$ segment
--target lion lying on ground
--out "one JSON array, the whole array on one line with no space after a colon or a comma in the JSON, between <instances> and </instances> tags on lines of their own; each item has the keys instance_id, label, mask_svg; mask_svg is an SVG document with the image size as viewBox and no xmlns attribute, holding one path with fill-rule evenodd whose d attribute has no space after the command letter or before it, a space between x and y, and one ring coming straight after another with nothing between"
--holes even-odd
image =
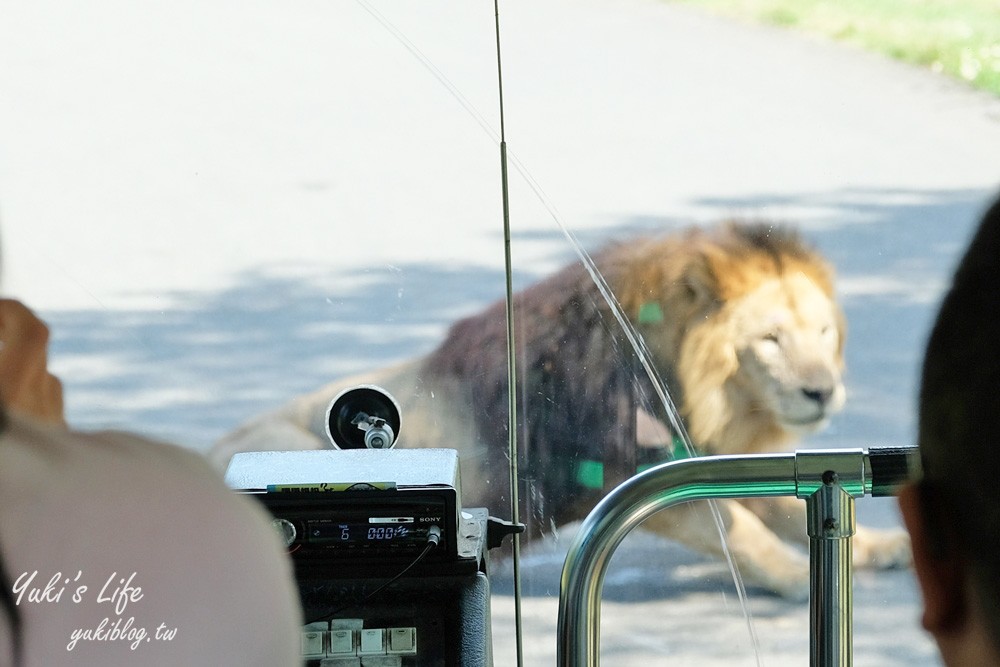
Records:
<instances>
[{"instance_id":1,"label":"lion lying on ground","mask_svg":"<svg viewBox=\"0 0 1000 667\"><path fill-rule=\"evenodd\" d=\"M647 347L655 367L671 391L698 454L762 453L788 449L796 439L823 426L846 400L842 380L844 320L833 295L832 270L789 229L762 224L729 224L708 230L695 228L664 238L644 238L612 246L595 256L596 264ZM521 498L529 506L524 515L537 532L583 517L604 493L603 473L622 460L671 459L676 436L646 374L642 372L600 292L582 265L575 264L517 294L514 302L517 349ZM507 469L507 365L504 303L453 324L444 342L427 356L361 376L335 382L252 421L218 441L210 456L222 467L236 451L328 448L325 413L332 399L344 389L361 384L379 384L399 401L403 418L399 446L457 448L462 462L463 505L502 513L509 504ZM719 504L733 556L747 581L789 597L802 598L808 591L808 557L790 542L807 543L804 502L793 497L763 501L724 501ZM702 504L672 508L651 517L644 526L707 554L722 555L722 543ZM879 531L859 528L853 542L854 563L859 566L892 567L909 563L909 542L903 530Z\"/></svg>"}]
</instances>

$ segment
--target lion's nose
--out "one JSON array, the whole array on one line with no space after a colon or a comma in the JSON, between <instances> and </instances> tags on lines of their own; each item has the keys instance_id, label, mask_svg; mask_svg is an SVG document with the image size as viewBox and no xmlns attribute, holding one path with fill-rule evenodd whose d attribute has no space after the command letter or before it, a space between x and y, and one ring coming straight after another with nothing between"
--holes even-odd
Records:
<instances>
[{"instance_id":1,"label":"lion's nose","mask_svg":"<svg viewBox=\"0 0 1000 667\"><path fill-rule=\"evenodd\" d=\"M804 396L822 406L828 403L833 393L833 388L802 388L801 390Z\"/></svg>"}]
</instances>

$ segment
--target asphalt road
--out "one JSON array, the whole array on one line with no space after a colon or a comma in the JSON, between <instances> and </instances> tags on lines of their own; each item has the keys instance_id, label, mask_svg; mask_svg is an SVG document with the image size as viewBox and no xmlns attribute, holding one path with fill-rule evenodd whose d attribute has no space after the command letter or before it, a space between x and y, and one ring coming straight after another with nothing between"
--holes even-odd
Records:
<instances>
[{"instance_id":1,"label":"asphalt road","mask_svg":"<svg viewBox=\"0 0 1000 667\"><path fill-rule=\"evenodd\" d=\"M4 2L0 34L0 207L3 229L3 292L24 298L47 317L54 329L52 364L66 382L69 420L83 427L121 426L202 449L237 423L331 378L421 353L435 344L448 323L503 294L494 7L489 3L187 0L153 4L108 0L77 5ZM848 406L828 429L805 446L849 447L912 442L914 383L928 321L964 241L1000 182L1000 102L936 75L821 40L712 18L686 8L644 0L541 0L501 6L506 137L513 158L511 196L515 282L521 286L575 256L564 229L590 250L608 239L741 215L796 223L835 262L848 322ZM725 571L645 536L627 539L604 610L606 664L805 664L806 609L751 591L752 632ZM858 574L856 665L935 664L933 648L917 627L917 597L908 571L879 576ZM555 622L553 593L564 544L547 544L527 553L527 664L552 664ZM511 664L511 620L505 564L497 563L496 664ZM860 520L883 525L896 523L892 501L862 501Z\"/></svg>"}]
</instances>

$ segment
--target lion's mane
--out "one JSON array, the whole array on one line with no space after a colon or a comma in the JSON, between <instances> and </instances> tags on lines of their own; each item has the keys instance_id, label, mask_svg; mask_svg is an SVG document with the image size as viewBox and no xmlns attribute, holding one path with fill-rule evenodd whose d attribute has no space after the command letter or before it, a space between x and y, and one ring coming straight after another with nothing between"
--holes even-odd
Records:
<instances>
[{"instance_id":1,"label":"lion's mane","mask_svg":"<svg viewBox=\"0 0 1000 667\"><path fill-rule=\"evenodd\" d=\"M747 420L745 406L732 405L733 393L723 389L738 367L726 324L726 306L767 280L791 272L803 272L833 300L832 269L792 229L778 225L729 223L711 228L696 228L658 238L643 238L608 246L593 257L595 264L652 355L654 365L668 387L700 452L761 451L787 442L794 436L765 415ZM514 332L518 378L517 402L522 474L536 503L533 513L556 520L572 519L576 504L566 497L591 505L597 492L582 492L575 477L580 461L609 461L608 453L634 445L634 416L637 403L662 420L666 416L648 379L599 289L580 262L516 294L514 304ZM453 325L442 344L425 359L423 372L430 385L436 377L460 381L483 449L489 452L487 468L504 469L508 416L508 367L505 305L502 301ZM559 500L546 508L545 498Z\"/></svg>"}]
</instances>

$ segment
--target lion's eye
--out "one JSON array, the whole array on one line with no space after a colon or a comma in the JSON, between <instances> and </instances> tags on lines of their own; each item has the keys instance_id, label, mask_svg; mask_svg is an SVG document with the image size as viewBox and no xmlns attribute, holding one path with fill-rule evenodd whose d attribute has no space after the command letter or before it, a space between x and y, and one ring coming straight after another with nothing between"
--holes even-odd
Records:
<instances>
[{"instance_id":1,"label":"lion's eye","mask_svg":"<svg viewBox=\"0 0 1000 667\"><path fill-rule=\"evenodd\" d=\"M762 336L762 340L770 343L777 344L779 343L779 338L778 333L774 332L768 332Z\"/></svg>"},{"instance_id":2,"label":"lion's eye","mask_svg":"<svg viewBox=\"0 0 1000 667\"><path fill-rule=\"evenodd\" d=\"M822 328L820 332L821 340L832 346L837 345L839 338L838 330L834 326L828 325Z\"/></svg>"}]
</instances>

